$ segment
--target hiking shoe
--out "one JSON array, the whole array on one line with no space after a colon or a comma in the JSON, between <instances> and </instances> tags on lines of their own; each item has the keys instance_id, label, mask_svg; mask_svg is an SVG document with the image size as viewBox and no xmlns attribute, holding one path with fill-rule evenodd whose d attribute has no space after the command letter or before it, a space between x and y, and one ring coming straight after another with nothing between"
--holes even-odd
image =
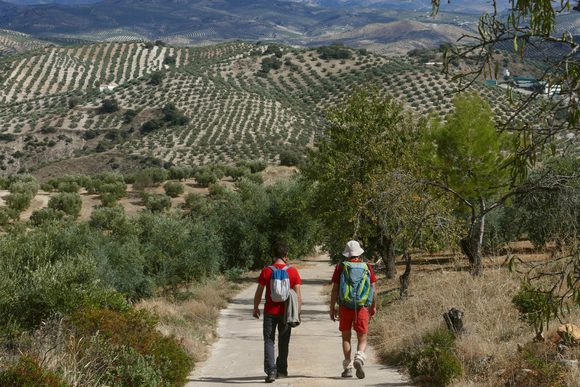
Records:
<instances>
[{"instance_id":1,"label":"hiking shoe","mask_svg":"<svg viewBox=\"0 0 580 387\"><path fill-rule=\"evenodd\" d=\"M356 374L357 378L361 379L365 378L364 366L365 358L364 353L358 351L353 362L353 365L356 370Z\"/></svg>"},{"instance_id":2,"label":"hiking shoe","mask_svg":"<svg viewBox=\"0 0 580 387\"><path fill-rule=\"evenodd\" d=\"M266 383L271 383L275 381L276 380L277 372L275 371L270 371L266 377L265 380Z\"/></svg>"},{"instance_id":3,"label":"hiking shoe","mask_svg":"<svg viewBox=\"0 0 580 387\"><path fill-rule=\"evenodd\" d=\"M356 370L356 374L357 378L361 379L365 378L365 373L363 367L363 362L358 359L355 359L353 363L353 365ZM351 377L352 375L352 370L351 372Z\"/></svg>"},{"instance_id":4,"label":"hiking shoe","mask_svg":"<svg viewBox=\"0 0 580 387\"><path fill-rule=\"evenodd\" d=\"M341 377L345 378L349 378L353 377L353 373L352 368L347 368L342 372Z\"/></svg>"}]
</instances>

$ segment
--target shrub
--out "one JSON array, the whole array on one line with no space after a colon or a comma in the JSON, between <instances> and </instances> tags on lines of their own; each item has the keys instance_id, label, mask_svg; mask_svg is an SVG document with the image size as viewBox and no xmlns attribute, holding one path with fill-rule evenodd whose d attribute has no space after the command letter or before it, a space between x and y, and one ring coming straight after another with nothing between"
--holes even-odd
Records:
<instances>
[{"instance_id":1,"label":"shrub","mask_svg":"<svg viewBox=\"0 0 580 387\"><path fill-rule=\"evenodd\" d=\"M111 98L103 100L101 106L99 110L102 113L113 113L118 111L119 109L119 105L116 99L114 98Z\"/></svg>"},{"instance_id":2,"label":"shrub","mask_svg":"<svg viewBox=\"0 0 580 387\"><path fill-rule=\"evenodd\" d=\"M180 126L185 125L189 122L189 118L182 112L177 108L175 104L171 103L165 105L162 110L164 114L163 120L171 125L176 126Z\"/></svg>"},{"instance_id":3,"label":"shrub","mask_svg":"<svg viewBox=\"0 0 580 387\"><path fill-rule=\"evenodd\" d=\"M167 182L164 186L165 191L167 195L174 198L179 196L184 193L184 185L178 182Z\"/></svg>"},{"instance_id":4,"label":"shrub","mask_svg":"<svg viewBox=\"0 0 580 387\"><path fill-rule=\"evenodd\" d=\"M304 153L298 150L290 149L285 149L279 153L280 165L287 166L296 166L300 167L304 163L306 159Z\"/></svg>"},{"instance_id":5,"label":"shrub","mask_svg":"<svg viewBox=\"0 0 580 387\"><path fill-rule=\"evenodd\" d=\"M77 193L78 193L80 189L80 187L77 182L71 181L63 181L58 184L58 188L56 189L60 192Z\"/></svg>"},{"instance_id":6,"label":"shrub","mask_svg":"<svg viewBox=\"0 0 580 387\"><path fill-rule=\"evenodd\" d=\"M50 198L48 205L48 207L53 209L62 211L68 215L75 217L78 217L82 208L82 200L81 196L77 193L72 193L64 192L56 195Z\"/></svg>"},{"instance_id":7,"label":"shrub","mask_svg":"<svg viewBox=\"0 0 580 387\"><path fill-rule=\"evenodd\" d=\"M11 217L8 210L10 210L5 208L0 208L0 227L6 227L10 222Z\"/></svg>"},{"instance_id":8,"label":"shrub","mask_svg":"<svg viewBox=\"0 0 580 387\"><path fill-rule=\"evenodd\" d=\"M320 58L325 60L328 59L349 59L353 56L350 50L341 44L332 44L334 45L319 47L317 50L320 55Z\"/></svg>"},{"instance_id":9,"label":"shrub","mask_svg":"<svg viewBox=\"0 0 580 387\"><path fill-rule=\"evenodd\" d=\"M51 208L43 208L38 210L34 210L29 220L32 225L37 226L47 223L62 220L66 214L62 211Z\"/></svg>"},{"instance_id":10,"label":"shrub","mask_svg":"<svg viewBox=\"0 0 580 387\"><path fill-rule=\"evenodd\" d=\"M0 373L0 385L5 386L32 386L55 387L65 387L69 385L57 374L42 367L39 360L33 357L24 355L19 358L17 363L11 366Z\"/></svg>"},{"instance_id":11,"label":"shrub","mask_svg":"<svg viewBox=\"0 0 580 387\"><path fill-rule=\"evenodd\" d=\"M169 171L169 178L172 179L176 180L180 180L180 181L192 176L193 172L192 168L182 167L171 167Z\"/></svg>"},{"instance_id":12,"label":"shrub","mask_svg":"<svg viewBox=\"0 0 580 387\"><path fill-rule=\"evenodd\" d=\"M203 187L207 187L211 185L216 183L218 179L214 172L209 168L208 167L204 167L195 172L194 177L194 178L199 185Z\"/></svg>"},{"instance_id":13,"label":"shrub","mask_svg":"<svg viewBox=\"0 0 580 387\"><path fill-rule=\"evenodd\" d=\"M149 211L154 212L162 212L171 209L171 200L169 196L161 194L151 194L143 193L142 198L145 206Z\"/></svg>"},{"instance_id":14,"label":"shrub","mask_svg":"<svg viewBox=\"0 0 580 387\"><path fill-rule=\"evenodd\" d=\"M144 122L139 130L144 134L149 133L155 131L159 129L163 126L163 122L159 119L154 119Z\"/></svg>"},{"instance_id":15,"label":"shrub","mask_svg":"<svg viewBox=\"0 0 580 387\"><path fill-rule=\"evenodd\" d=\"M427 376L433 385L442 386L449 385L453 380L461 375L463 371L461 362L453 352L454 342L454 336L448 329L439 329L431 333L426 334L422 340L422 344L408 353L404 357L404 362L409 371L410 377Z\"/></svg>"},{"instance_id":16,"label":"shrub","mask_svg":"<svg viewBox=\"0 0 580 387\"><path fill-rule=\"evenodd\" d=\"M132 109L127 109L123 115L123 122L127 124L131 123L133 120L137 115L138 114L137 111L136 111Z\"/></svg>"},{"instance_id":17,"label":"shrub","mask_svg":"<svg viewBox=\"0 0 580 387\"><path fill-rule=\"evenodd\" d=\"M519 291L513 298L512 302L517 309L520 315L520 319L535 329L536 334L542 333L544 325L548 323L551 319L557 315L558 310L558 306L552 299L551 294L535 288L527 282L523 282Z\"/></svg>"},{"instance_id":18,"label":"shrub","mask_svg":"<svg viewBox=\"0 0 580 387\"><path fill-rule=\"evenodd\" d=\"M156 86L161 84L163 80L164 76L164 75L161 71L157 71L152 73L150 79L149 83L152 85Z\"/></svg>"},{"instance_id":19,"label":"shrub","mask_svg":"<svg viewBox=\"0 0 580 387\"><path fill-rule=\"evenodd\" d=\"M33 198L29 193L14 193L5 197L4 199L8 207L18 212L22 212L23 211L30 206L30 204Z\"/></svg>"},{"instance_id":20,"label":"shrub","mask_svg":"<svg viewBox=\"0 0 580 387\"><path fill-rule=\"evenodd\" d=\"M10 321L25 329L35 328L42 321L57 314L66 315L72 312L82 305L113 305L118 308L126 305L122 296L100 283L95 262L91 259L84 257L74 257L66 256L63 251L63 257L58 261L54 262L46 261L27 268L10 268L15 278L7 284L5 289L11 293L9 298L0 297L0 309L4 311L0 319L0 327Z\"/></svg>"},{"instance_id":21,"label":"shrub","mask_svg":"<svg viewBox=\"0 0 580 387\"><path fill-rule=\"evenodd\" d=\"M263 171L267 166L267 162L260 160L246 160L242 161L239 161L236 166L249 168L252 173L255 173Z\"/></svg>"},{"instance_id":22,"label":"shrub","mask_svg":"<svg viewBox=\"0 0 580 387\"><path fill-rule=\"evenodd\" d=\"M151 315L143 310L137 311L120 312L106 309L88 308L77 311L71 318L72 324L82 333L87 336L99 333L112 345L130 348L142 355L144 360L156 369L164 382L169 385L184 385L193 363L186 352L176 341L173 337L164 337L155 329L156 319ZM146 374L152 373L150 369ZM133 356L128 357L134 360Z\"/></svg>"},{"instance_id":23,"label":"shrub","mask_svg":"<svg viewBox=\"0 0 580 387\"><path fill-rule=\"evenodd\" d=\"M108 207L98 208L93 211L90 216L89 225L94 228L105 230L113 230L120 224L126 220L124 208L120 206L114 207Z\"/></svg>"}]
</instances>

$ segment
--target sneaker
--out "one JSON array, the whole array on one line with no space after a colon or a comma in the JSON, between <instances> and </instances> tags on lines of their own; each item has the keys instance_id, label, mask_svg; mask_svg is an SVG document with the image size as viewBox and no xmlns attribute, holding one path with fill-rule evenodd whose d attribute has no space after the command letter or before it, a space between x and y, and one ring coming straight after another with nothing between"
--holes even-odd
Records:
<instances>
[{"instance_id":1,"label":"sneaker","mask_svg":"<svg viewBox=\"0 0 580 387\"><path fill-rule=\"evenodd\" d=\"M266 383L271 383L275 381L276 379L277 374L276 371L270 371L266 377L265 380Z\"/></svg>"},{"instance_id":2,"label":"sneaker","mask_svg":"<svg viewBox=\"0 0 580 387\"><path fill-rule=\"evenodd\" d=\"M361 352L357 352L357 353L354 360L353 365L356 370L356 374L357 378L361 379L365 378L364 366L365 358L363 353Z\"/></svg>"},{"instance_id":3,"label":"sneaker","mask_svg":"<svg viewBox=\"0 0 580 387\"><path fill-rule=\"evenodd\" d=\"M347 368L342 372L341 377L346 378L348 378L353 377L353 373L352 368Z\"/></svg>"}]
</instances>

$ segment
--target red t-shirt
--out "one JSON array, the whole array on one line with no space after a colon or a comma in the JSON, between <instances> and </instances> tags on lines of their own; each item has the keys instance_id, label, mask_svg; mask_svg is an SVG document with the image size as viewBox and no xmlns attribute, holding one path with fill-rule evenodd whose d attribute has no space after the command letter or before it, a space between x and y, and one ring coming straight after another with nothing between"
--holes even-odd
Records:
<instances>
[{"instance_id":1,"label":"red t-shirt","mask_svg":"<svg viewBox=\"0 0 580 387\"><path fill-rule=\"evenodd\" d=\"M335 270L332 277L332 282L338 284L340 283L340 276L342 272L343 269L342 264L337 264L335 268ZM373 285L376 281L376 277L372 265L368 264L369 269L370 273L370 281ZM359 259L351 259L350 262L361 262L361 260Z\"/></svg>"},{"instance_id":2,"label":"red t-shirt","mask_svg":"<svg viewBox=\"0 0 580 387\"><path fill-rule=\"evenodd\" d=\"M258 283L266 288L266 301L264 309L264 312L273 315L281 315L284 311L284 302L272 302L270 295L270 278L273 272L270 267L265 267L260 274L258 278ZM301 279L297 269L292 266L290 266L287 270L290 282L290 287L293 288L297 285L301 285ZM273 264L277 269L281 269L285 267L285 264Z\"/></svg>"}]
</instances>

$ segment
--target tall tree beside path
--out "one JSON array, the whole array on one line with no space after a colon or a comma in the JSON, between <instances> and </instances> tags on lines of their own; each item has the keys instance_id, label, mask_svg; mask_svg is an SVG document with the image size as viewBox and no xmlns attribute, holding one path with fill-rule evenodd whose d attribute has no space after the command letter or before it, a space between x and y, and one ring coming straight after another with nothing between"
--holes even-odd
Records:
<instances>
[{"instance_id":1,"label":"tall tree beside path","mask_svg":"<svg viewBox=\"0 0 580 387\"><path fill-rule=\"evenodd\" d=\"M473 275L482 274L482 248L485 229L485 219L487 214L502 205L507 198L515 194L517 189L512 188L510 171L507 166L511 153L511 143L509 134L497 131L493 122L493 114L489 105L476 94L456 97L454 111L448 116L445 124L434 122L428 135L424 142L425 147L423 151L425 165L431 167L424 170L431 172L428 184L444 191L455 197L465 210L460 213L465 218L466 232L460 240L461 249L469 260Z\"/></svg>"},{"instance_id":2,"label":"tall tree beside path","mask_svg":"<svg viewBox=\"0 0 580 387\"><path fill-rule=\"evenodd\" d=\"M419 134L424 127L423 123L417 122L400 104L390 97L381 97L377 91L360 90L344 103L329 113L327 126L318 148L309 154L309 163L304 169L304 174L316 187L316 209L323 223L324 245L333 257L338 257L346 240L357 239L362 241L369 256L381 256L385 262L387 278L395 277L395 248L397 235L402 235L397 222L388 222L383 214L388 213L388 202L379 200L385 192L382 188L386 179L393 179L398 170L401 175L415 173ZM403 192L396 197L410 197L410 192Z\"/></svg>"}]
</instances>

